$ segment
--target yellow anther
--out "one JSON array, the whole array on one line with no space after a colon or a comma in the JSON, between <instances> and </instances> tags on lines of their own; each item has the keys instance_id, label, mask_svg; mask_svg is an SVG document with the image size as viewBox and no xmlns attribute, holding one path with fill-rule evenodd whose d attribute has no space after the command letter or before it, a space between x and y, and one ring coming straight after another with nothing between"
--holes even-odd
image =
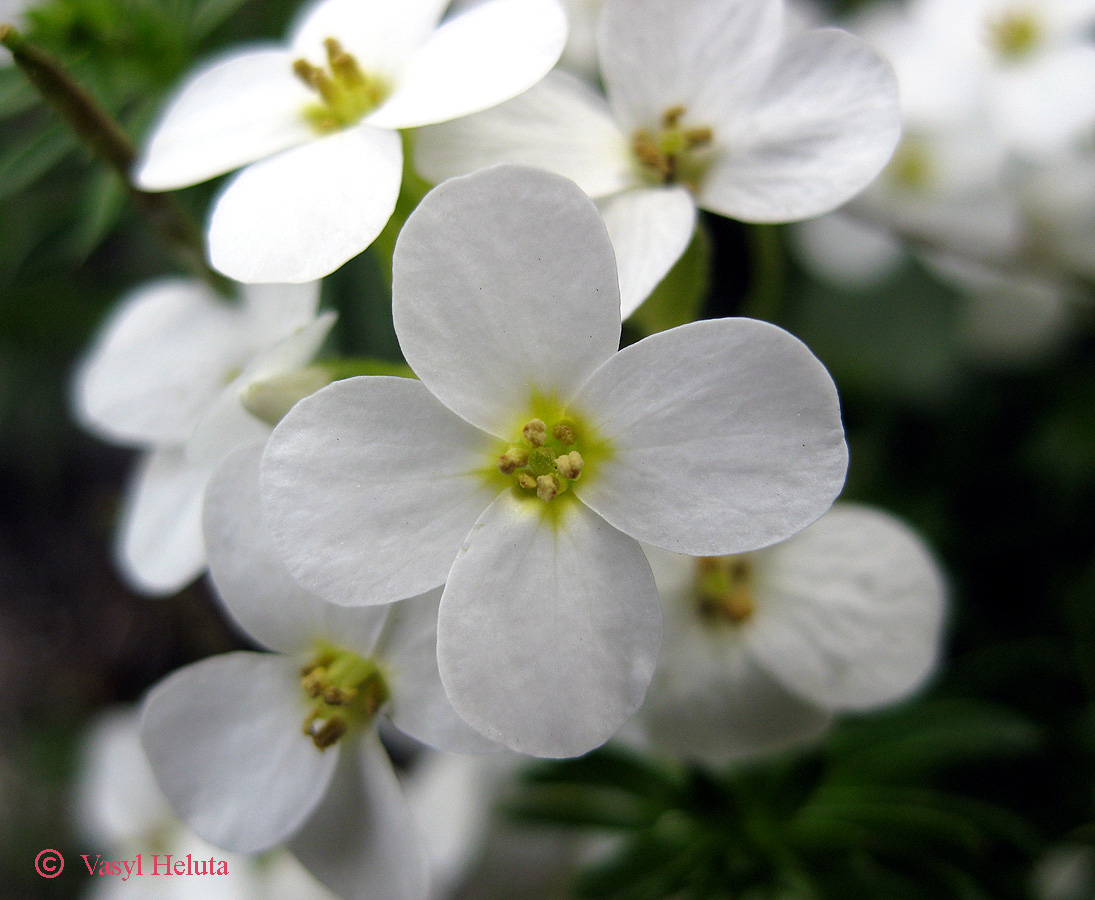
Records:
<instances>
[{"instance_id":1,"label":"yellow anther","mask_svg":"<svg viewBox=\"0 0 1095 900\"><path fill-rule=\"evenodd\" d=\"M574 444L576 440L573 430L570 425L564 422L553 424L552 431L553 437L566 447Z\"/></svg>"},{"instance_id":2,"label":"yellow anther","mask_svg":"<svg viewBox=\"0 0 1095 900\"><path fill-rule=\"evenodd\" d=\"M529 454L527 448L517 447L512 447L499 457L498 468L502 474L509 475L528 464Z\"/></svg>"},{"instance_id":3,"label":"yellow anther","mask_svg":"<svg viewBox=\"0 0 1095 900\"><path fill-rule=\"evenodd\" d=\"M738 556L698 558L697 563L697 583L696 587L698 611L703 620L716 624L738 625L750 619L755 611L755 600L753 588L753 568L747 556Z\"/></svg>"},{"instance_id":4,"label":"yellow anther","mask_svg":"<svg viewBox=\"0 0 1095 900\"><path fill-rule=\"evenodd\" d=\"M533 489L537 487L537 478L526 472L522 472L518 474L517 478L519 486L526 489Z\"/></svg>"},{"instance_id":5,"label":"yellow anther","mask_svg":"<svg viewBox=\"0 0 1095 900\"><path fill-rule=\"evenodd\" d=\"M583 459L578 451L571 451L570 453L559 456L555 461L556 468L560 475L568 479L577 479L581 473L584 463Z\"/></svg>"},{"instance_id":6,"label":"yellow anther","mask_svg":"<svg viewBox=\"0 0 1095 900\"><path fill-rule=\"evenodd\" d=\"M671 107L664 111L662 118L662 124L664 129L674 129L678 127L680 121L686 113L686 108L682 105L678 104Z\"/></svg>"},{"instance_id":7,"label":"yellow anther","mask_svg":"<svg viewBox=\"0 0 1095 900\"><path fill-rule=\"evenodd\" d=\"M304 733L312 738L313 742L318 749L323 750L335 744L347 732L347 724L342 718L337 716L323 719L311 719L305 723Z\"/></svg>"},{"instance_id":8,"label":"yellow anther","mask_svg":"<svg viewBox=\"0 0 1095 900\"><path fill-rule=\"evenodd\" d=\"M550 474L536 477L535 481L537 497L542 501L547 502L553 499L565 489L565 485L556 475Z\"/></svg>"},{"instance_id":9,"label":"yellow anther","mask_svg":"<svg viewBox=\"0 0 1095 900\"><path fill-rule=\"evenodd\" d=\"M685 148L689 150L698 148L709 145L713 140L713 132L711 128L706 126L687 129L683 133Z\"/></svg>"},{"instance_id":10,"label":"yellow anther","mask_svg":"<svg viewBox=\"0 0 1095 900\"><path fill-rule=\"evenodd\" d=\"M319 132L325 133L354 124L382 103L388 94L388 87L384 80L363 71L354 56L345 50L335 38L328 38L323 41L327 59L327 68L316 66L303 59L293 61L293 71L307 86L318 93L323 103L305 107L304 115Z\"/></svg>"},{"instance_id":11,"label":"yellow anther","mask_svg":"<svg viewBox=\"0 0 1095 900\"><path fill-rule=\"evenodd\" d=\"M537 418L531 420L524 425L522 432L525 439L532 447L540 447L546 442L547 436L547 429L545 424L541 419Z\"/></svg>"}]
</instances>

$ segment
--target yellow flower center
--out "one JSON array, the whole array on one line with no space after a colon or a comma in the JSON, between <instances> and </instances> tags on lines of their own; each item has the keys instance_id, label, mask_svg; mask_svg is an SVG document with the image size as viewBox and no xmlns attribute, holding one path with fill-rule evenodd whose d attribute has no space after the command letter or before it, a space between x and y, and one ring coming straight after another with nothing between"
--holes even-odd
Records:
<instances>
[{"instance_id":1,"label":"yellow flower center","mask_svg":"<svg viewBox=\"0 0 1095 900\"><path fill-rule=\"evenodd\" d=\"M367 725L389 697L388 685L377 663L371 659L365 659L348 650L320 642L309 662L301 670L301 686L311 706L304 722L303 731L321 751L334 744L353 727Z\"/></svg>"},{"instance_id":2,"label":"yellow flower center","mask_svg":"<svg viewBox=\"0 0 1095 900\"><path fill-rule=\"evenodd\" d=\"M378 107L390 94L390 87L381 77L364 72L353 55L344 50L335 38L327 38L324 42L327 58L326 68L314 65L303 59L297 59L292 66L298 78L319 95L320 101L305 107L303 115L320 134L336 131L354 124Z\"/></svg>"},{"instance_id":3,"label":"yellow flower center","mask_svg":"<svg viewBox=\"0 0 1095 900\"><path fill-rule=\"evenodd\" d=\"M934 176L932 158L929 149L924 143L913 138L906 138L901 142L886 168L887 175L891 182L899 188L912 193L924 193L931 185Z\"/></svg>"},{"instance_id":4,"label":"yellow flower center","mask_svg":"<svg viewBox=\"0 0 1095 900\"><path fill-rule=\"evenodd\" d=\"M1009 63L1031 56L1037 48L1043 36L1042 26L1033 9L1019 9L1010 10L988 22L989 41L992 48L999 58Z\"/></svg>"},{"instance_id":5,"label":"yellow flower center","mask_svg":"<svg viewBox=\"0 0 1095 900\"><path fill-rule=\"evenodd\" d=\"M533 418L523 426L521 439L506 449L498 458L498 469L504 476L512 476L517 487L523 492L537 497L546 503L568 490L570 484L581 476L586 463L578 448L579 437L575 423L565 419L555 422L549 427L542 419Z\"/></svg>"},{"instance_id":6,"label":"yellow flower center","mask_svg":"<svg viewBox=\"0 0 1095 900\"><path fill-rule=\"evenodd\" d=\"M754 581L754 566L747 555L732 555L723 557L703 557L697 559L696 584L697 610L702 620L711 626L739 625L751 618L755 610Z\"/></svg>"},{"instance_id":7,"label":"yellow flower center","mask_svg":"<svg viewBox=\"0 0 1095 900\"><path fill-rule=\"evenodd\" d=\"M632 152L641 172L647 180L657 184L681 184L693 191L697 191L710 161L710 150L714 136L711 128L703 125L686 127L682 123L687 113L685 107L678 105L665 110L658 129L640 129L632 136Z\"/></svg>"}]
</instances>

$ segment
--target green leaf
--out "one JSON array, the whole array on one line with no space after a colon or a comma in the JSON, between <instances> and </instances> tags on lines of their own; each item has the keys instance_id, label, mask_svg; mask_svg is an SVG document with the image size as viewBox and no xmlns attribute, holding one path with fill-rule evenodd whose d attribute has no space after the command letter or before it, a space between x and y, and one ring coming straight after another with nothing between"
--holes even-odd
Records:
<instances>
[{"instance_id":1,"label":"green leaf","mask_svg":"<svg viewBox=\"0 0 1095 900\"><path fill-rule=\"evenodd\" d=\"M21 191L49 171L76 147L76 141L72 134L59 125L52 123L43 127L31 129L14 140L5 143L0 150L0 201Z\"/></svg>"},{"instance_id":2,"label":"green leaf","mask_svg":"<svg viewBox=\"0 0 1095 900\"><path fill-rule=\"evenodd\" d=\"M192 39L199 40L214 30L249 0L195 0L190 17L189 28L189 34Z\"/></svg>"}]
</instances>

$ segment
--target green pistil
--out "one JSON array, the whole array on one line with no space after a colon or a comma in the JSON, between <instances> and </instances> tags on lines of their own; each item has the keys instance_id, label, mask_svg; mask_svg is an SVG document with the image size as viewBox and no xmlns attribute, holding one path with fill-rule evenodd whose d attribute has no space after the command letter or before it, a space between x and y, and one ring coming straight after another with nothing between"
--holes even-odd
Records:
<instances>
[{"instance_id":1,"label":"green pistil","mask_svg":"<svg viewBox=\"0 0 1095 900\"><path fill-rule=\"evenodd\" d=\"M751 618L755 610L753 583L753 567L747 556L735 555L724 557L704 557L697 559L696 591L698 612L702 620L712 625L739 625Z\"/></svg>"},{"instance_id":2,"label":"green pistil","mask_svg":"<svg viewBox=\"0 0 1095 900\"><path fill-rule=\"evenodd\" d=\"M1040 24L1034 14L1029 10L1011 10L989 24L990 41L993 48L1000 58L1007 61L1017 61L1031 55L1041 41L1042 35Z\"/></svg>"},{"instance_id":3,"label":"green pistil","mask_svg":"<svg viewBox=\"0 0 1095 900\"><path fill-rule=\"evenodd\" d=\"M352 727L367 724L389 697L388 686L375 660L362 658L350 651L322 643L310 662L301 669L301 684L305 694L313 703L303 725L303 732L310 737L318 749L323 750L337 742Z\"/></svg>"},{"instance_id":4,"label":"green pistil","mask_svg":"<svg viewBox=\"0 0 1095 900\"><path fill-rule=\"evenodd\" d=\"M682 184L695 192L698 188L707 166L707 161L702 151L710 146L713 140L713 133L711 127L703 126L685 128L680 124L686 113L684 106L674 106L662 115L661 126L658 130L641 129L634 134L632 141L632 151L641 169L648 179L658 184Z\"/></svg>"},{"instance_id":5,"label":"green pistil","mask_svg":"<svg viewBox=\"0 0 1095 900\"><path fill-rule=\"evenodd\" d=\"M296 60L293 65L294 73L310 88L319 94L321 102L306 106L304 115L312 126L321 133L336 131L354 124L379 106L389 94L389 88L382 78L366 74L352 55L344 50L337 40L328 37L324 42L327 58L327 68L316 66L303 59Z\"/></svg>"},{"instance_id":6,"label":"green pistil","mask_svg":"<svg viewBox=\"0 0 1095 900\"><path fill-rule=\"evenodd\" d=\"M556 422L549 428L543 420L536 418L530 420L522 427L522 440L507 448L498 458L498 469L503 475L512 476L517 487L524 493L535 496L546 503L568 490L570 483L580 477L585 464L578 447L578 440L575 423L565 420Z\"/></svg>"}]
</instances>

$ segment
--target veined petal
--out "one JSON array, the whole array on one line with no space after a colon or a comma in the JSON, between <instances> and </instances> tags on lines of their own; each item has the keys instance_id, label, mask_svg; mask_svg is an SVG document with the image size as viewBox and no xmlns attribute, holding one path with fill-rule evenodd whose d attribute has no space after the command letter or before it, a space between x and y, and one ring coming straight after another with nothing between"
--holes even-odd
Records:
<instances>
[{"instance_id":1,"label":"veined petal","mask_svg":"<svg viewBox=\"0 0 1095 900\"><path fill-rule=\"evenodd\" d=\"M201 182L314 138L314 133L301 111L315 98L293 72L293 57L282 48L265 48L233 52L204 66L184 83L164 111L135 169L134 180L144 190L169 190Z\"/></svg>"},{"instance_id":2,"label":"veined petal","mask_svg":"<svg viewBox=\"0 0 1095 900\"><path fill-rule=\"evenodd\" d=\"M311 644L320 639L348 648L363 656L371 655L387 619L387 609L346 609L324 602L297 583L289 573L276 550L273 537L261 511L259 468L264 444L255 444L240 448L226 458L208 484L203 519L211 579L230 616L254 639L270 649L293 654L305 653Z\"/></svg>"},{"instance_id":3,"label":"veined petal","mask_svg":"<svg viewBox=\"0 0 1095 900\"><path fill-rule=\"evenodd\" d=\"M214 464L236 447L255 442L265 441L272 428L243 407L242 394L250 385L277 374L290 372L307 364L321 347L336 319L336 314L330 311L264 350L252 360L240 375L224 388L208 407L195 426L186 449L189 458L197 463Z\"/></svg>"},{"instance_id":4,"label":"veined petal","mask_svg":"<svg viewBox=\"0 0 1095 900\"><path fill-rule=\"evenodd\" d=\"M142 721L142 742L162 790L180 815L198 835L221 847L238 852L259 852L284 841L306 821L327 789L338 758L338 746L320 752L301 728L307 709L294 662L279 655L238 652L207 659L177 671L153 688L145 700Z\"/></svg>"},{"instance_id":5,"label":"veined petal","mask_svg":"<svg viewBox=\"0 0 1095 900\"><path fill-rule=\"evenodd\" d=\"M294 284L246 284L241 286L241 295L248 320L248 324L255 346L264 347L292 334L312 322L316 316L320 299L321 281L313 281Z\"/></svg>"},{"instance_id":6,"label":"veined petal","mask_svg":"<svg viewBox=\"0 0 1095 900\"><path fill-rule=\"evenodd\" d=\"M76 375L73 408L84 427L109 440L134 444L186 442L201 413L225 383L225 375L247 353L241 313L218 301L204 285L191 280L169 279L147 284L126 296L105 324Z\"/></svg>"},{"instance_id":7,"label":"veined petal","mask_svg":"<svg viewBox=\"0 0 1095 900\"><path fill-rule=\"evenodd\" d=\"M945 590L940 570L920 538L893 517L865 507L838 505L816 524L758 557L756 617L749 622L746 637L752 654L790 690L828 709L865 709L903 697L919 685L933 669L939 653Z\"/></svg>"},{"instance_id":8,"label":"veined petal","mask_svg":"<svg viewBox=\"0 0 1095 900\"><path fill-rule=\"evenodd\" d=\"M826 512L843 485L848 460L836 390L829 373L800 341L776 326L748 318L700 321L651 336L619 352L595 373L574 399L572 408L597 425L598 432L614 451L572 487L581 499L621 531L654 546L698 556L719 555L755 549L790 536Z\"/></svg>"},{"instance_id":9,"label":"veined petal","mask_svg":"<svg viewBox=\"0 0 1095 900\"><path fill-rule=\"evenodd\" d=\"M215 203L209 226L209 252L212 265L234 279L246 282L304 282L322 278L365 249L385 226L394 208L402 177L402 151L399 134L359 125L317 139L247 167L230 181Z\"/></svg>"},{"instance_id":10,"label":"veined petal","mask_svg":"<svg viewBox=\"0 0 1095 900\"><path fill-rule=\"evenodd\" d=\"M360 748L347 747L324 799L310 819L288 845L291 852L319 881L345 900L422 900L429 895L428 861L386 752L372 728L361 736Z\"/></svg>"},{"instance_id":11,"label":"veined petal","mask_svg":"<svg viewBox=\"0 0 1095 900\"><path fill-rule=\"evenodd\" d=\"M713 125L720 150L700 186L697 201L700 206L726 216L756 222L784 222L829 212L869 185L890 159L901 133L896 81L890 67L861 41L838 29L819 29L795 33L788 38L772 68L771 76L760 88L751 107Z\"/></svg>"},{"instance_id":12,"label":"veined petal","mask_svg":"<svg viewBox=\"0 0 1095 900\"><path fill-rule=\"evenodd\" d=\"M474 730L456 714L444 691L437 665L437 624L441 587L425 594L390 605L388 621L376 653L383 658L391 697L385 713L401 731L431 746L450 753L473 754L495 752L501 748Z\"/></svg>"},{"instance_id":13,"label":"veined petal","mask_svg":"<svg viewBox=\"0 0 1095 900\"><path fill-rule=\"evenodd\" d=\"M205 553L201 527L202 496L212 469L189 463L181 447L169 446L151 451L142 457L127 486L118 533L117 553L118 563L127 582L141 592L153 595L165 595L177 592L199 576L205 566Z\"/></svg>"},{"instance_id":14,"label":"veined petal","mask_svg":"<svg viewBox=\"0 0 1095 900\"><path fill-rule=\"evenodd\" d=\"M405 224L397 242L393 267L393 318L404 356L436 398L469 422L509 440L533 393L566 401L588 376L618 348L620 332L619 291L613 254L606 228L592 201L571 182L555 174L518 166L499 166L443 183L428 194Z\"/></svg>"},{"instance_id":15,"label":"veined petal","mask_svg":"<svg viewBox=\"0 0 1095 900\"><path fill-rule=\"evenodd\" d=\"M329 38L335 38L347 52L354 56L366 73L393 78L405 65L414 52L435 31L448 0L410 0L394 3L389 0L324 0L306 7L291 39L294 57L302 57L317 65L325 65L327 60L323 42Z\"/></svg>"},{"instance_id":16,"label":"veined petal","mask_svg":"<svg viewBox=\"0 0 1095 900\"><path fill-rule=\"evenodd\" d=\"M397 77L392 96L364 121L378 127L402 129L440 122L481 111L516 96L539 81L557 63L567 37L566 15L557 0L488 0L445 22L409 59Z\"/></svg>"},{"instance_id":17,"label":"veined petal","mask_svg":"<svg viewBox=\"0 0 1095 900\"><path fill-rule=\"evenodd\" d=\"M529 90L496 107L474 115L420 129L415 133L414 154L416 169L433 184L498 163L514 163L546 169L574 180L589 196L600 197L626 189L636 183L635 167L631 154L630 141L615 122L602 95L579 78L556 69Z\"/></svg>"},{"instance_id":18,"label":"veined petal","mask_svg":"<svg viewBox=\"0 0 1095 900\"><path fill-rule=\"evenodd\" d=\"M656 664L661 635L660 612L652 575L638 544L610 526L579 502L555 499L565 505L548 515L537 500L528 501L505 492L486 510L469 535L451 571L443 595L438 626L438 660L444 686L458 714L487 737L521 752L543 757L579 756L607 741L640 705Z\"/></svg>"},{"instance_id":19,"label":"veined petal","mask_svg":"<svg viewBox=\"0 0 1095 900\"><path fill-rule=\"evenodd\" d=\"M650 188L633 189L602 200L599 205L614 248L619 272L622 318L626 318L637 309L669 271L687 248L695 229L696 207L689 192L682 187Z\"/></svg>"},{"instance_id":20,"label":"veined petal","mask_svg":"<svg viewBox=\"0 0 1095 900\"><path fill-rule=\"evenodd\" d=\"M336 382L297 403L275 430L268 443L262 467L262 498L280 553L293 576L325 600L350 606L384 603L415 596L443 583L464 537L499 489L482 472L493 460L494 440L447 410L424 386L412 379L359 377Z\"/></svg>"},{"instance_id":21,"label":"veined petal","mask_svg":"<svg viewBox=\"0 0 1095 900\"><path fill-rule=\"evenodd\" d=\"M764 77L783 34L783 0L606 0L598 33L602 70L609 98L620 124L628 129L655 124L666 110L682 104L700 124L714 124L705 119L728 108L736 108Z\"/></svg>"}]
</instances>

